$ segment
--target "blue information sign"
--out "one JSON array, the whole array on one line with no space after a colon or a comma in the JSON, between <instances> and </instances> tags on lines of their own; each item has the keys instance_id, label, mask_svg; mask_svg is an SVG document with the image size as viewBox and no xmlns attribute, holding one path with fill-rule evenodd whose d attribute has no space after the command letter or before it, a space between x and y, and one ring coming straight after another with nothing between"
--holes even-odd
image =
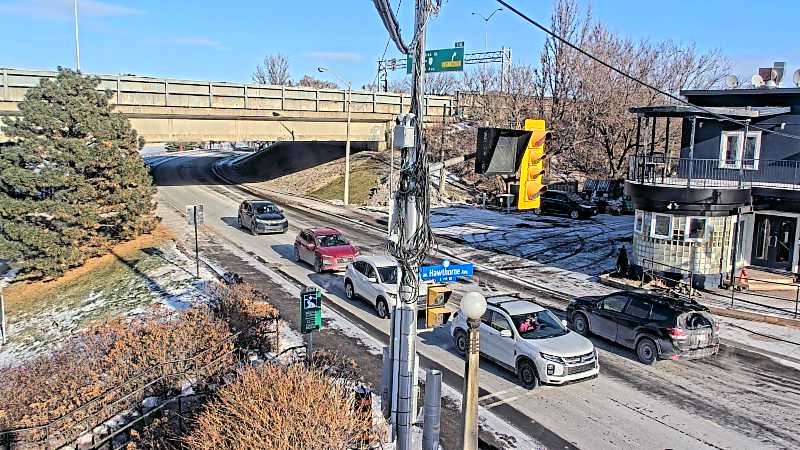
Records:
<instances>
[{"instance_id":1,"label":"blue information sign","mask_svg":"<svg viewBox=\"0 0 800 450\"><path fill-rule=\"evenodd\" d=\"M468 278L473 276L473 264L469 263L463 264L450 264L448 260L444 260L441 265L427 266L420 266L420 278L424 281L447 282L456 281L458 278L463 277Z\"/></svg>"}]
</instances>

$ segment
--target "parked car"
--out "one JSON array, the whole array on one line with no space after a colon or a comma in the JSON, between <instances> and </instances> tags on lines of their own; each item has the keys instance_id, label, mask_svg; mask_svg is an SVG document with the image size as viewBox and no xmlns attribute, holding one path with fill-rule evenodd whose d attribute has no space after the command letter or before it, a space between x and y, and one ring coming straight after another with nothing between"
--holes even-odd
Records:
<instances>
[{"instance_id":1,"label":"parked car","mask_svg":"<svg viewBox=\"0 0 800 450\"><path fill-rule=\"evenodd\" d=\"M397 277L397 263L394 259L383 256L359 256L346 268L344 280L344 288L347 299L352 300L358 297L365 299L375 307L377 315L381 318L388 318L392 309L396 303L398 294ZM418 293L418 303L421 311L426 307L428 282L420 282Z\"/></svg>"},{"instance_id":2,"label":"parked car","mask_svg":"<svg viewBox=\"0 0 800 450\"><path fill-rule=\"evenodd\" d=\"M346 239L341 232L333 228L323 227L325 228L311 228L302 230L296 238L294 245L294 256L296 261L303 261L313 266L315 272L344 270L359 254L359 250Z\"/></svg>"},{"instance_id":3,"label":"parked car","mask_svg":"<svg viewBox=\"0 0 800 450\"><path fill-rule=\"evenodd\" d=\"M585 297L574 299L567 308L567 313L573 329L577 332L586 336L594 334L635 350L638 360L645 364L651 364L660 359L691 359L705 357L717 354L719 347L719 325L706 308L693 300L687 300L657 295L642 291L624 291L602 296Z\"/></svg>"},{"instance_id":4,"label":"parked car","mask_svg":"<svg viewBox=\"0 0 800 450\"><path fill-rule=\"evenodd\" d=\"M541 194L541 204L540 208L535 209L534 213L538 215L543 213L552 214L564 214L573 219L590 218L598 214L597 206L591 202L582 198L579 194L549 190Z\"/></svg>"},{"instance_id":5,"label":"parked car","mask_svg":"<svg viewBox=\"0 0 800 450\"><path fill-rule=\"evenodd\" d=\"M238 212L238 226L249 229L252 234L256 234L272 232L283 233L287 231L288 227L288 221L279 207L270 201L264 200L246 200L241 203Z\"/></svg>"},{"instance_id":6,"label":"parked car","mask_svg":"<svg viewBox=\"0 0 800 450\"><path fill-rule=\"evenodd\" d=\"M504 295L487 298L487 310L481 319L480 330L480 348L481 354L514 372L524 387L532 389L541 384L560 384L596 376L599 372L597 353L591 341L567 328L566 321L559 320L552 312L532 302L511 296ZM451 324L451 333L456 350L463 355L467 348L467 324L463 313L455 312Z\"/></svg>"}]
</instances>

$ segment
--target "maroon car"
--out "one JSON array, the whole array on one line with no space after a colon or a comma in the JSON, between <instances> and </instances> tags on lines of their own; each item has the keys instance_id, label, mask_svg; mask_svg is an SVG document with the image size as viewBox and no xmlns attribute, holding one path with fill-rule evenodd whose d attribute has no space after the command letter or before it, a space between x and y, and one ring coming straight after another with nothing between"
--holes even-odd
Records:
<instances>
[{"instance_id":1,"label":"maroon car","mask_svg":"<svg viewBox=\"0 0 800 450\"><path fill-rule=\"evenodd\" d=\"M296 261L304 261L312 265L317 273L328 270L344 270L349 263L361 252L354 246L336 229L326 227L324 228L310 228L301 231L294 242L294 256Z\"/></svg>"}]
</instances>

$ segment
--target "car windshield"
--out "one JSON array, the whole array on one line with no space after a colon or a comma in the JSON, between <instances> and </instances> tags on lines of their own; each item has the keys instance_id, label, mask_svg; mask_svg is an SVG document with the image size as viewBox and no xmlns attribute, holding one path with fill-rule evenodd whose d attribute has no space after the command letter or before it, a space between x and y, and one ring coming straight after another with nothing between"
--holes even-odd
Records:
<instances>
[{"instance_id":1,"label":"car windshield","mask_svg":"<svg viewBox=\"0 0 800 450\"><path fill-rule=\"evenodd\" d=\"M561 321L549 311L542 311L516 315L511 316L515 326L522 338L529 339L539 339L550 338L564 335L569 332L563 325Z\"/></svg>"},{"instance_id":2,"label":"car windshield","mask_svg":"<svg viewBox=\"0 0 800 450\"><path fill-rule=\"evenodd\" d=\"M378 271L380 278L381 282L385 284L397 284L397 266L385 266L383 267L378 267Z\"/></svg>"},{"instance_id":3,"label":"car windshield","mask_svg":"<svg viewBox=\"0 0 800 450\"><path fill-rule=\"evenodd\" d=\"M330 247L343 246L348 244L348 241L342 236L338 234L333 234L329 235L319 236L319 243L321 247Z\"/></svg>"},{"instance_id":4,"label":"car windshield","mask_svg":"<svg viewBox=\"0 0 800 450\"><path fill-rule=\"evenodd\" d=\"M267 203L262 203L258 204L253 204L254 212L259 215L266 214L271 214L279 212L277 207L275 205Z\"/></svg>"}]
</instances>

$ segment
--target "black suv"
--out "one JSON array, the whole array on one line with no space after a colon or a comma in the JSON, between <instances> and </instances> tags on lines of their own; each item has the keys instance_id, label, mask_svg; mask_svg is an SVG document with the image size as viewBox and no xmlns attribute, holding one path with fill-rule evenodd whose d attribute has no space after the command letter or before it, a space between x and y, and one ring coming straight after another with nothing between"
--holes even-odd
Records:
<instances>
[{"instance_id":1,"label":"black suv","mask_svg":"<svg viewBox=\"0 0 800 450\"><path fill-rule=\"evenodd\" d=\"M568 215L571 219L587 218L597 215L598 211L597 206L591 202L584 199L575 193L571 193L558 191L546 191L541 194L541 204L540 208L534 210L535 214L549 213L552 214L563 214Z\"/></svg>"},{"instance_id":2,"label":"black suv","mask_svg":"<svg viewBox=\"0 0 800 450\"><path fill-rule=\"evenodd\" d=\"M658 359L692 359L715 355L719 348L719 325L705 307L695 301L657 295L642 291L624 291L607 295L576 298L567 307L567 318L575 332L585 335L594 334L635 350L638 360L645 364L652 364Z\"/></svg>"}]
</instances>

